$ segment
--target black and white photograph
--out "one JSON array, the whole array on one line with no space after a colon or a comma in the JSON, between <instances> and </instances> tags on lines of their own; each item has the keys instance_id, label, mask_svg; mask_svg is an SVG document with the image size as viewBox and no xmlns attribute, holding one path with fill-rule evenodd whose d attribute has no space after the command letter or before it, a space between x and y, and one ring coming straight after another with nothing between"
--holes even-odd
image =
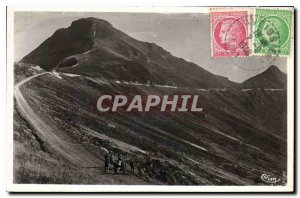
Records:
<instances>
[{"instance_id":1,"label":"black and white photograph","mask_svg":"<svg viewBox=\"0 0 300 198\"><path fill-rule=\"evenodd\" d=\"M294 7L264 7L217 8L209 7L144 9L140 8L131 9L67 10L20 9L8 6L7 18L8 70L8 100L10 107L8 114L9 147L11 155L9 191L94 191L110 191L114 192L129 191L188 191L192 192L245 191L293 191L294 187L294 34ZM28 190L24 184L31 186ZM66 185L66 189L58 187Z\"/></svg>"}]
</instances>

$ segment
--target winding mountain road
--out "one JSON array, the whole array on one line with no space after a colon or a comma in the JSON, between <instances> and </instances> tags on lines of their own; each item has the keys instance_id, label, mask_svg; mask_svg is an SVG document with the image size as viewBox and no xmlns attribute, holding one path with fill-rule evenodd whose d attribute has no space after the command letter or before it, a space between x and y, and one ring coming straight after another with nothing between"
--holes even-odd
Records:
<instances>
[{"instance_id":1,"label":"winding mountain road","mask_svg":"<svg viewBox=\"0 0 300 198\"><path fill-rule=\"evenodd\" d=\"M49 72L45 72L43 73L37 74L28 78L16 84L14 88L14 95L16 100L16 104L18 109L21 114L30 124L35 130L38 136L46 145L50 150L57 154L61 155L74 164L81 167L92 167L99 166L100 160L96 157L85 150L81 145L68 142L61 138L68 136L65 132L55 130L39 117L33 110L27 102L21 92L20 89L21 86L34 78L40 76L45 75Z\"/></svg>"},{"instance_id":2,"label":"winding mountain road","mask_svg":"<svg viewBox=\"0 0 300 198\"><path fill-rule=\"evenodd\" d=\"M146 184L150 183L139 178L132 174L120 175L107 174L102 171L104 168L103 161L90 153L81 145L68 142L69 136L65 131L61 130L55 130L37 115L27 102L22 93L20 87L26 83L34 78L44 75L51 74L50 72L44 72L32 76L23 80L15 85L14 90L14 94L16 101L16 106L18 110L22 117L28 121L30 125L34 128L36 134L44 143L49 150L55 154L59 155L63 157L79 168L84 168L88 171L90 171L104 183L100 184Z\"/></svg>"}]
</instances>

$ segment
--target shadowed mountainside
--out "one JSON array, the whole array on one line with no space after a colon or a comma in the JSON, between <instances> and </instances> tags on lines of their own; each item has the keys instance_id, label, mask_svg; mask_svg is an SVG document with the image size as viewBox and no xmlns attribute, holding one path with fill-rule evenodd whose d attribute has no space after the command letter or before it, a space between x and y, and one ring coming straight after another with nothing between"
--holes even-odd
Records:
<instances>
[{"instance_id":1,"label":"shadowed mountainside","mask_svg":"<svg viewBox=\"0 0 300 198\"><path fill-rule=\"evenodd\" d=\"M92 18L85 18L72 22L71 27L59 29L36 49L22 59L21 62L36 64L48 71L57 68L57 70L67 72L114 79L145 82L148 80L156 83L183 86L208 88L211 87L229 87L236 86L236 83L230 81L226 78L221 76L215 75L207 71L193 63L185 61L185 60L174 56L159 46L153 43L143 42L139 41L116 29L108 22L100 19Z\"/></svg>"}]
</instances>

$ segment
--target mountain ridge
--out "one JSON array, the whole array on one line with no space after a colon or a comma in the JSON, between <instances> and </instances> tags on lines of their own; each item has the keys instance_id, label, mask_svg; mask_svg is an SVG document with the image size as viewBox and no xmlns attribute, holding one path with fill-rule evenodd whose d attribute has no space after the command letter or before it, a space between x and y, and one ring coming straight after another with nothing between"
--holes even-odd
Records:
<instances>
[{"instance_id":1,"label":"mountain ridge","mask_svg":"<svg viewBox=\"0 0 300 198\"><path fill-rule=\"evenodd\" d=\"M277 88L286 89L287 77L287 75L281 71L280 72L279 68L273 65L272 65L269 67L263 72L255 76L250 78L242 83L243 87L246 88Z\"/></svg>"},{"instance_id":2,"label":"mountain ridge","mask_svg":"<svg viewBox=\"0 0 300 198\"><path fill-rule=\"evenodd\" d=\"M139 41L131 37L125 33L115 28L107 21L92 17L79 19L72 22L68 28L61 28L55 31L53 35L46 40L39 46L20 61L22 62L40 65L43 69L48 70L56 69L57 71L73 73L97 77L104 77L112 79L145 82L149 81L160 84L205 88L217 88L240 87L241 84L231 81L226 77L213 74L194 63L186 61L184 59L173 56L171 53L154 43ZM245 83L242 83L243 88Z\"/></svg>"},{"instance_id":3,"label":"mountain ridge","mask_svg":"<svg viewBox=\"0 0 300 198\"><path fill-rule=\"evenodd\" d=\"M177 58L161 47L153 43L139 41L116 29L108 22L100 19L92 18L84 18L73 22L68 28L63 28L58 30L37 48L22 59L21 61L27 63L38 64L44 69L49 71L55 68L59 71L76 73L93 76L104 76L99 74L105 73L104 77L113 78L123 80L151 81L162 84L195 87L202 87L206 88L213 87L231 87L237 84L232 82L225 77L218 76L211 73L193 63L188 62L181 58ZM93 48L97 48L102 52L106 51L109 56L95 57L95 54L90 54ZM132 74L128 77L120 74L128 74L133 71L137 71L138 68L142 71L138 75ZM130 60L131 64L125 60L120 60L120 56L116 57L117 54ZM92 64L88 57L94 57Z\"/></svg>"}]
</instances>

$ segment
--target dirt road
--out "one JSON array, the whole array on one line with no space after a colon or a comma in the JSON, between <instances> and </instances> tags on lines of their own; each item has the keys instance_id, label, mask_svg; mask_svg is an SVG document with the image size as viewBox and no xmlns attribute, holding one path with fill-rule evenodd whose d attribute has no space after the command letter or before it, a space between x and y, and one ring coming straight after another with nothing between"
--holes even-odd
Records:
<instances>
[{"instance_id":1,"label":"dirt road","mask_svg":"<svg viewBox=\"0 0 300 198\"><path fill-rule=\"evenodd\" d=\"M59 155L63 157L79 168L84 168L92 171L96 173L95 177L103 177L103 182L111 184L115 183L120 184L145 184L146 182L140 179L133 175L107 175L102 172L103 168L103 161L98 157L93 155L86 150L83 146L79 144L75 144L67 141L68 134L61 130L55 130L50 126L36 114L27 102L24 97L20 89L23 85L34 78L44 75L46 75L50 72L44 72L30 77L23 80L15 85L14 90L14 94L16 101L16 106L18 110L22 116L35 130L36 135L44 142L47 148L51 152Z\"/></svg>"}]
</instances>

